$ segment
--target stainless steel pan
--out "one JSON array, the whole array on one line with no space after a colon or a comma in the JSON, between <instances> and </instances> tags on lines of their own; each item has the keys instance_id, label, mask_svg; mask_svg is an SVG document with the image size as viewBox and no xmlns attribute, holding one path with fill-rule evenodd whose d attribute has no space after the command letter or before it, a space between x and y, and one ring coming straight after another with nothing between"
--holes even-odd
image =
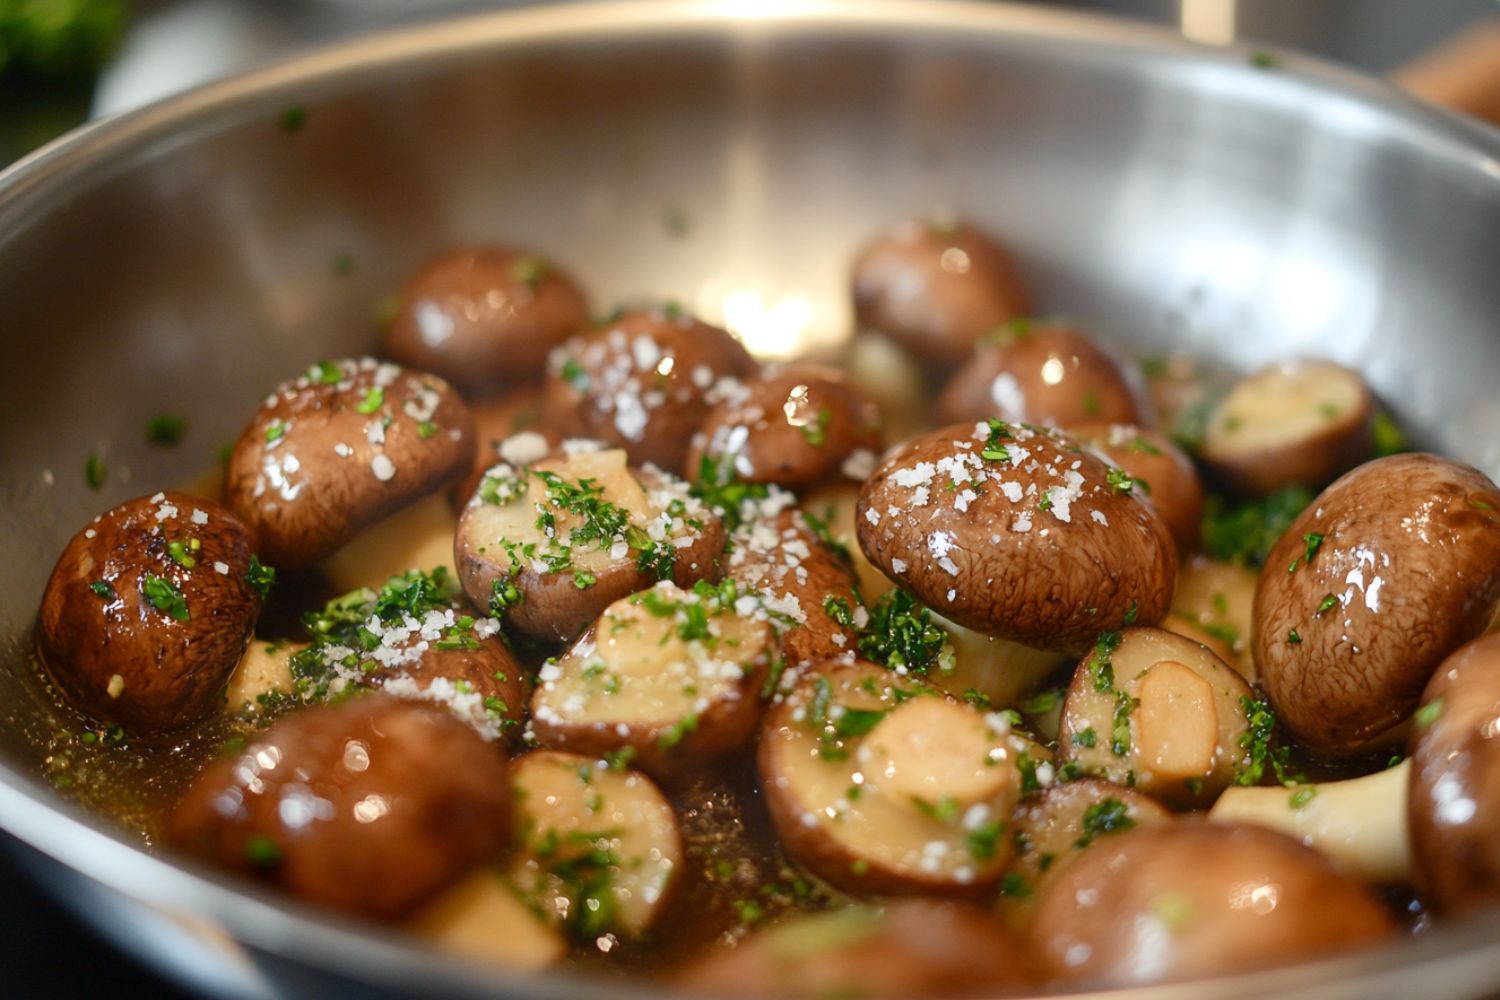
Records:
<instances>
[{"instance_id":1,"label":"stainless steel pan","mask_svg":"<svg viewBox=\"0 0 1500 1000\"><path fill-rule=\"evenodd\" d=\"M1242 366L1302 352L1354 363L1431 445L1500 473L1500 135L1417 105L1379 83L1290 57L1258 69L1242 50L1208 51L1122 24L994 5L727 0L715 3L625 3L529 10L427 27L345 45L80 130L0 175L0 332L10 361L0 367L1 634L10 653L22 649L48 569L69 534L106 505L201 471L270 384L319 356L368 349L373 305L429 252L456 241L504 237L548 249L586 278L601 306L645 295L674 297L737 328L765 355L834 345L849 332L844 289L852 248L887 219L942 203L964 207L1021 250L1049 310L1077 317L1132 351L1175 347ZM515 977L428 956L399 942L150 856L68 805L38 780L34 695L9 654L0 673L0 825L30 846L25 859L97 924L215 992L251 996L357 988L391 994L579 997L628 994L559 978ZM1477 996L1500 984L1500 931L1482 922L1447 928L1381 954L1163 990L1161 996ZM163 408L191 413L189 442L173 452L150 451L140 429ZM83 486L83 456L103 445L112 475L99 493ZM291 107L306 111L301 129L282 128Z\"/></svg>"}]
</instances>

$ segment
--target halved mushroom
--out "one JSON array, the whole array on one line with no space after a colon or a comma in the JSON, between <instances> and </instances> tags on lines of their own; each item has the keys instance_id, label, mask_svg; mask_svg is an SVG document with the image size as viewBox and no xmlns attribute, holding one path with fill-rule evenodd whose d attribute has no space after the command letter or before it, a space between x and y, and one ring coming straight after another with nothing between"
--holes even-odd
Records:
<instances>
[{"instance_id":1,"label":"halved mushroom","mask_svg":"<svg viewBox=\"0 0 1500 1000\"><path fill-rule=\"evenodd\" d=\"M1145 410L1141 395L1118 362L1083 333L1069 326L1019 320L981 340L972 355L945 386L937 400L938 419L945 423L964 423L996 417L1012 423L1029 422L1063 427L1092 422L1135 424L1143 422Z\"/></svg>"},{"instance_id":2,"label":"halved mushroom","mask_svg":"<svg viewBox=\"0 0 1500 1000\"><path fill-rule=\"evenodd\" d=\"M624 450L567 451L520 470L503 464L492 469L461 515L455 541L455 557L464 589L475 606L486 607L523 633L551 639L570 640L617 600L667 578L686 588L703 579L717 579L726 534L720 519L689 493L686 484L662 472L627 468Z\"/></svg>"},{"instance_id":3,"label":"halved mushroom","mask_svg":"<svg viewBox=\"0 0 1500 1000\"><path fill-rule=\"evenodd\" d=\"M1202 645L1158 628L1135 627L1103 635L1075 672L1064 703L1058 753L1086 773L1134 788L1174 808L1187 808L1210 804L1250 763L1249 721L1246 705L1253 700L1251 689L1237 673Z\"/></svg>"},{"instance_id":4,"label":"halved mushroom","mask_svg":"<svg viewBox=\"0 0 1500 1000\"><path fill-rule=\"evenodd\" d=\"M683 866L684 855L675 812L660 792L643 773L612 768L592 758L550 751L535 751L517 759L512 766L518 851L507 867L509 881L534 910L562 927L573 940L592 943L609 933L632 937L645 933L662 913Z\"/></svg>"},{"instance_id":5,"label":"halved mushroom","mask_svg":"<svg viewBox=\"0 0 1500 1000\"><path fill-rule=\"evenodd\" d=\"M481 960L514 970L538 972L560 963L566 955L567 943L560 933L525 904L494 870L486 869L475 872L446 890L421 909L406 925L406 929L440 951L460 958Z\"/></svg>"},{"instance_id":6,"label":"halved mushroom","mask_svg":"<svg viewBox=\"0 0 1500 1000\"><path fill-rule=\"evenodd\" d=\"M469 472L454 488L451 495L456 507L461 510L478 488L487 470L502 462L518 467L538 461L561 446L563 437L546 418L544 392L540 383L516 388L499 399L471 405L477 444L474 462Z\"/></svg>"},{"instance_id":7,"label":"halved mushroom","mask_svg":"<svg viewBox=\"0 0 1500 1000\"><path fill-rule=\"evenodd\" d=\"M240 755L211 764L194 783L167 822L167 843L234 873L267 881L309 902L383 921L402 917L476 865L494 855L508 839L509 802L505 759L466 726L433 707L368 695L334 706L311 707L291 714L252 741Z\"/></svg>"},{"instance_id":8,"label":"halved mushroom","mask_svg":"<svg viewBox=\"0 0 1500 1000\"><path fill-rule=\"evenodd\" d=\"M367 587L377 588L391 577L416 568L433 569L440 567L455 575L453 547L457 518L443 494L435 493L364 529L325 559L319 566L321 574L335 592L345 593Z\"/></svg>"},{"instance_id":9,"label":"halved mushroom","mask_svg":"<svg viewBox=\"0 0 1500 1000\"><path fill-rule=\"evenodd\" d=\"M1032 927L1032 940L1054 975L1065 980L1121 984L1157 982L1223 975L1382 943L1397 932L1384 904L1360 884L1340 874L1320 854L1281 834L1255 826L1225 827L1183 819L1175 823L1143 826L1100 841L1057 876L1039 902Z\"/></svg>"},{"instance_id":10,"label":"halved mushroom","mask_svg":"<svg viewBox=\"0 0 1500 1000\"><path fill-rule=\"evenodd\" d=\"M876 665L856 661L826 661L804 670L792 692L768 712L759 749L759 775L773 824L789 855L830 883L857 894L901 893L969 894L995 882L1002 876L1012 848L1004 832L1027 777L1036 782L1040 748L1010 731L1011 719L996 712L988 716Z\"/></svg>"},{"instance_id":11,"label":"halved mushroom","mask_svg":"<svg viewBox=\"0 0 1500 1000\"><path fill-rule=\"evenodd\" d=\"M1081 443L1092 448L1107 461L1120 468L1134 480L1171 531L1179 553L1183 558L1198 549L1205 504L1203 489L1191 460L1165 435L1128 424L1088 423L1068 427L1068 432Z\"/></svg>"},{"instance_id":12,"label":"halved mushroom","mask_svg":"<svg viewBox=\"0 0 1500 1000\"><path fill-rule=\"evenodd\" d=\"M1364 881L1385 884L1405 884L1412 878L1412 855L1407 821L1410 762L1404 761L1397 766L1357 778L1285 787L1232 787L1226 790L1209 813L1210 821L1226 824L1249 824L1279 830L1320 851L1342 872Z\"/></svg>"},{"instance_id":13,"label":"halved mushroom","mask_svg":"<svg viewBox=\"0 0 1500 1000\"><path fill-rule=\"evenodd\" d=\"M940 614L968 628L1037 648L1080 654L1099 632L1132 622L1157 623L1168 610L1176 568L1175 546L1159 515L1136 496L1133 480L1058 433L993 420L975 425L952 425L914 440L887 457L861 490L856 523L860 546L874 564Z\"/></svg>"},{"instance_id":14,"label":"halved mushroom","mask_svg":"<svg viewBox=\"0 0 1500 1000\"><path fill-rule=\"evenodd\" d=\"M550 260L534 252L509 247L489 246L450 250L429 261L408 282L402 294L400 308L382 339L385 353L402 364L435 373L471 393L481 394L541 375L549 350L588 325L589 309L584 294L573 278Z\"/></svg>"},{"instance_id":15,"label":"halved mushroom","mask_svg":"<svg viewBox=\"0 0 1500 1000\"><path fill-rule=\"evenodd\" d=\"M862 483L839 483L826 486L806 495L800 507L826 528L826 534L831 541L848 552L860 594L865 601L873 602L895 587L890 578L870 561L858 544L856 520L859 494Z\"/></svg>"},{"instance_id":16,"label":"halved mushroom","mask_svg":"<svg viewBox=\"0 0 1500 1000\"><path fill-rule=\"evenodd\" d=\"M1500 901L1500 840L1495 833L1500 817L1500 689L1500 635L1488 635L1466 645L1443 661L1425 690L1412 737L1412 765L1408 814L1419 893L1424 902L1442 915L1475 913Z\"/></svg>"},{"instance_id":17,"label":"halved mushroom","mask_svg":"<svg viewBox=\"0 0 1500 1000\"><path fill-rule=\"evenodd\" d=\"M443 487L465 473L474 455L473 423L465 403L442 378L367 359L320 363L268 397L237 442L229 460L225 501L259 536L261 554L277 568L290 569L314 564L332 553L363 529Z\"/></svg>"},{"instance_id":18,"label":"halved mushroom","mask_svg":"<svg viewBox=\"0 0 1500 1000\"><path fill-rule=\"evenodd\" d=\"M547 417L568 436L598 439L626 449L633 465L653 464L671 473L685 474L685 461L693 433L702 425L712 406L755 370L755 363L740 342L723 330L706 324L674 309L629 311L560 345L550 354L546 387Z\"/></svg>"},{"instance_id":19,"label":"halved mushroom","mask_svg":"<svg viewBox=\"0 0 1500 1000\"><path fill-rule=\"evenodd\" d=\"M251 635L273 574L255 558L253 537L244 522L217 504L178 493L159 493L125 502L98 517L70 540L50 575L42 600L36 637L46 669L70 703L92 717L120 724L137 734L177 730L201 720L221 705L225 686Z\"/></svg>"},{"instance_id":20,"label":"halved mushroom","mask_svg":"<svg viewBox=\"0 0 1500 1000\"><path fill-rule=\"evenodd\" d=\"M754 378L711 410L695 435L685 467L697 471L704 461L727 464L742 483L772 483L794 491L841 477L862 481L873 468L881 444L881 419L875 406L858 393L835 368L801 363Z\"/></svg>"},{"instance_id":21,"label":"halved mushroom","mask_svg":"<svg viewBox=\"0 0 1500 1000\"><path fill-rule=\"evenodd\" d=\"M296 643L278 640L273 642L255 639L248 644L230 676L228 683L226 708L230 714L257 713L280 698L292 699L295 695L295 682L291 669L292 657L308 647L308 643Z\"/></svg>"},{"instance_id":22,"label":"halved mushroom","mask_svg":"<svg viewBox=\"0 0 1500 1000\"><path fill-rule=\"evenodd\" d=\"M714 953L689 965L676 979L677 986L694 994L734 997L828 998L832 997L889 998L941 997L1025 988L1039 982L1037 965L1019 941L981 912L960 904L927 900L893 901L881 909L859 906L798 918L757 933L731 950Z\"/></svg>"},{"instance_id":23,"label":"halved mushroom","mask_svg":"<svg viewBox=\"0 0 1500 1000\"><path fill-rule=\"evenodd\" d=\"M1262 685L1283 726L1308 747L1336 756L1358 753L1415 711L1421 691L1445 657L1484 631L1500 602L1500 490L1478 470L1432 455L1413 453L1368 462L1333 483L1297 518L1273 549L1262 571L1254 605L1253 647Z\"/></svg>"},{"instance_id":24,"label":"halved mushroom","mask_svg":"<svg viewBox=\"0 0 1500 1000\"><path fill-rule=\"evenodd\" d=\"M632 764L661 779L700 771L744 745L761 715L761 697L774 652L774 633L756 598L744 599L731 581L717 587L702 581L690 592L665 582L615 602L563 656L543 667L531 703L533 731L541 746L599 757L630 749Z\"/></svg>"},{"instance_id":25,"label":"halved mushroom","mask_svg":"<svg viewBox=\"0 0 1500 1000\"><path fill-rule=\"evenodd\" d=\"M1249 681L1254 681L1256 674L1251 645L1253 607L1260 576L1257 571L1245 566L1216 561L1200 554L1180 566L1171 612L1161 626L1208 646Z\"/></svg>"},{"instance_id":26,"label":"halved mushroom","mask_svg":"<svg viewBox=\"0 0 1500 1000\"><path fill-rule=\"evenodd\" d=\"M1199 454L1219 480L1236 492L1259 496L1293 484L1317 488L1366 459L1371 451L1375 399L1359 375L1346 368L1326 361L1293 361L1275 364L1240 380L1219 402L1208 422Z\"/></svg>"},{"instance_id":27,"label":"halved mushroom","mask_svg":"<svg viewBox=\"0 0 1500 1000\"><path fill-rule=\"evenodd\" d=\"M1029 312L1031 298L1015 259L991 237L966 221L935 218L906 220L866 245L854 262L852 284L855 318L861 329L881 332L902 344L930 366L946 368L961 363L979 339L999 325Z\"/></svg>"}]
</instances>

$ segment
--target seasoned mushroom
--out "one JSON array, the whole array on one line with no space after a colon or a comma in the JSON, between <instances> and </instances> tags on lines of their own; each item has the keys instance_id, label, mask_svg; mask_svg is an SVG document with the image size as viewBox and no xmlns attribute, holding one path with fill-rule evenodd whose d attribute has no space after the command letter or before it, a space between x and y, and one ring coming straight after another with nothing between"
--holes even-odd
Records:
<instances>
[{"instance_id":1,"label":"seasoned mushroom","mask_svg":"<svg viewBox=\"0 0 1500 1000\"><path fill-rule=\"evenodd\" d=\"M98 719L120 724L138 734L181 729L198 721L221 706L226 684L249 640L273 574L255 559L251 534L240 519L216 504L174 492L124 502L101 516L72 538L52 571L43 596L37 633L40 656L59 689L74 706Z\"/></svg>"},{"instance_id":2,"label":"seasoned mushroom","mask_svg":"<svg viewBox=\"0 0 1500 1000\"><path fill-rule=\"evenodd\" d=\"M1010 720L996 712L988 716L890 671L865 662L827 661L807 668L790 694L767 714L757 761L763 790L775 829L790 856L830 883L858 894L900 893L968 894L999 880L1010 856L1011 840L1002 833L1022 791L1024 767L1036 781L1038 747L1010 732Z\"/></svg>"},{"instance_id":3,"label":"seasoned mushroom","mask_svg":"<svg viewBox=\"0 0 1500 1000\"><path fill-rule=\"evenodd\" d=\"M1185 808L1210 804L1250 763L1251 738L1247 704L1253 701L1251 689L1236 672L1202 645L1158 628L1134 627L1119 633L1104 633L1076 671L1064 702L1058 754L1087 773L1135 788L1172 807Z\"/></svg>"},{"instance_id":4,"label":"seasoned mushroom","mask_svg":"<svg viewBox=\"0 0 1500 1000\"><path fill-rule=\"evenodd\" d=\"M1020 320L980 341L974 353L947 383L937 401L938 419L945 423L969 422L995 417L1012 422L1026 421L1064 427L1091 422L1138 424L1144 419L1143 399L1118 362L1084 334L1071 327Z\"/></svg>"},{"instance_id":5,"label":"seasoned mushroom","mask_svg":"<svg viewBox=\"0 0 1500 1000\"><path fill-rule=\"evenodd\" d=\"M1357 372L1323 361L1294 361L1275 364L1239 381L1217 405L1209 419L1199 454L1217 478L1235 492L1260 496L1292 484L1318 488L1365 459L1371 454L1374 399Z\"/></svg>"},{"instance_id":6,"label":"seasoned mushroom","mask_svg":"<svg viewBox=\"0 0 1500 1000\"><path fill-rule=\"evenodd\" d=\"M450 574L454 573L453 548L457 519L449 503L441 494L435 493L364 529L325 559L319 566L320 573L335 592L345 593L366 587L377 588L391 577L416 568L431 569L442 567Z\"/></svg>"},{"instance_id":7,"label":"seasoned mushroom","mask_svg":"<svg viewBox=\"0 0 1500 1000\"><path fill-rule=\"evenodd\" d=\"M1256 570L1242 565L1216 561L1200 554L1180 566L1171 612L1161 626L1208 646L1249 681L1255 681L1256 674L1251 645L1253 607L1260 576ZM1196 626L1201 635L1183 627Z\"/></svg>"},{"instance_id":8,"label":"seasoned mushroom","mask_svg":"<svg viewBox=\"0 0 1500 1000\"><path fill-rule=\"evenodd\" d=\"M291 714L255 739L237 756L214 763L200 775L167 822L167 843L230 871L267 881L309 902L382 921L401 917L478 863L495 854L508 838L509 801L505 760L470 729L433 707L368 695L334 706L311 707Z\"/></svg>"},{"instance_id":9,"label":"seasoned mushroom","mask_svg":"<svg viewBox=\"0 0 1500 1000\"><path fill-rule=\"evenodd\" d=\"M1037 648L1073 653L1085 650L1099 632L1132 622L1157 623L1169 607L1177 557L1169 532L1156 513L1137 498L1131 478L1083 451L1059 433L994 420L976 425L954 425L915 439L888 457L861 490L856 523L860 547L876 566L943 616L972 629Z\"/></svg>"},{"instance_id":10,"label":"seasoned mushroom","mask_svg":"<svg viewBox=\"0 0 1500 1000\"><path fill-rule=\"evenodd\" d=\"M558 923L574 941L592 943L606 932L635 937L647 931L665 908L683 867L684 856L675 813L660 792L641 772L619 770L588 757L536 750L516 760L513 769L518 851L508 865L509 880L533 910Z\"/></svg>"},{"instance_id":11,"label":"seasoned mushroom","mask_svg":"<svg viewBox=\"0 0 1500 1000\"><path fill-rule=\"evenodd\" d=\"M504 464L494 467L461 515L455 542L455 557L464 589L475 606L488 608L521 632L550 639L571 640L616 600L667 578L686 588L701 579L716 579L726 536L721 520L688 493L686 484L662 472L627 468L624 450L568 451L519 470Z\"/></svg>"},{"instance_id":12,"label":"seasoned mushroom","mask_svg":"<svg viewBox=\"0 0 1500 1000\"><path fill-rule=\"evenodd\" d=\"M1282 725L1306 745L1328 754L1356 754L1413 712L1421 692L1443 658L1484 631L1500 602L1500 490L1479 471L1432 455L1407 453L1366 463L1333 483L1296 519L1271 552L1261 575L1254 606L1253 646L1260 679Z\"/></svg>"},{"instance_id":13,"label":"seasoned mushroom","mask_svg":"<svg viewBox=\"0 0 1500 1000\"><path fill-rule=\"evenodd\" d=\"M261 555L280 569L315 564L355 536L361 528L383 519L460 477L472 461L474 448L472 419L464 402L449 385L438 377L366 360L321 363L269 396L235 445L228 464L226 503L259 535Z\"/></svg>"},{"instance_id":14,"label":"seasoned mushroom","mask_svg":"<svg viewBox=\"0 0 1500 1000\"><path fill-rule=\"evenodd\" d=\"M989 236L967 222L945 219L905 220L867 245L855 261L852 281L855 318L861 328L886 334L935 367L950 367L961 362L984 333L1029 311L1032 302L1019 268L1012 256Z\"/></svg>"},{"instance_id":15,"label":"seasoned mushroom","mask_svg":"<svg viewBox=\"0 0 1500 1000\"><path fill-rule=\"evenodd\" d=\"M1068 433L1081 443L1092 448L1108 462L1122 469L1138 486L1171 531L1179 553L1184 556L1198 549L1205 506L1203 489L1191 460L1165 435L1127 424L1088 423L1068 427Z\"/></svg>"},{"instance_id":16,"label":"seasoned mushroom","mask_svg":"<svg viewBox=\"0 0 1500 1000\"><path fill-rule=\"evenodd\" d=\"M230 714L256 713L279 698L292 698L295 692L295 683L291 670L292 657L307 648L307 644L255 639L249 643L230 676L227 689L226 708Z\"/></svg>"},{"instance_id":17,"label":"seasoned mushroom","mask_svg":"<svg viewBox=\"0 0 1500 1000\"><path fill-rule=\"evenodd\" d=\"M519 467L536 461L560 447L564 438L545 417L543 388L538 384L515 389L499 399L472 405L471 410L475 423L477 445L474 462L469 472L453 489L451 497L460 511L478 488L486 472L495 465L504 462Z\"/></svg>"},{"instance_id":18,"label":"seasoned mushroom","mask_svg":"<svg viewBox=\"0 0 1500 1000\"><path fill-rule=\"evenodd\" d=\"M826 529L827 538L848 552L860 595L868 602L875 601L895 586L886 574L871 563L857 542L856 515L861 484L843 482L823 487L805 496L800 507Z\"/></svg>"},{"instance_id":19,"label":"seasoned mushroom","mask_svg":"<svg viewBox=\"0 0 1500 1000\"><path fill-rule=\"evenodd\" d=\"M1442 663L1425 690L1412 737L1412 764L1408 814L1419 894L1427 904L1442 914L1468 914L1500 902L1500 840L1495 833L1500 814L1500 735L1496 721L1500 704L1500 635L1492 634L1465 645Z\"/></svg>"},{"instance_id":20,"label":"seasoned mushroom","mask_svg":"<svg viewBox=\"0 0 1500 1000\"><path fill-rule=\"evenodd\" d=\"M504 385L523 382L541 375L549 350L586 326L590 315L586 298L574 279L553 262L535 252L507 247L490 246L450 250L431 260L410 279L402 294L400 308L384 336L384 352L402 365L435 373L471 393L483 394Z\"/></svg>"},{"instance_id":21,"label":"seasoned mushroom","mask_svg":"<svg viewBox=\"0 0 1500 1000\"><path fill-rule=\"evenodd\" d=\"M406 929L440 951L459 957L489 962L513 970L539 972L560 963L566 956L567 943L561 934L517 897L494 870L480 870L450 887L421 909L406 925Z\"/></svg>"},{"instance_id":22,"label":"seasoned mushroom","mask_svg":"<svg viewBox=\"0 0 1500 1000\"><path fill-rule=\"evenodd\" d=\"M685 468L693 471L727 464L742 483L773 483L791 490L802 490L839 477L862 480L872 471L881 443L881 413L846 381L839 370L803 363L752 379L713 408L694 437Z\"/></svg>"},{"instance_id":23,"label":"seasoned mushroom","mask_svg":"<svg viewBox=\"0 0 1500 1000\"><path fill-rule=\"evenodd\" d=\"M761 693L769 674L774 638L767 614L753 597L741 603L738 588L728 580L721 587L702 582L687 592L668 582L616 601L564 655L543 667L531 703L533 730L541 746L598 757L630 748L634 765L661 779L702 771L746 743L761 715Z\"/></svg>"},{"instance_id":24,"label":"seasoned mushroom","mask_svg":"<svg viewBox=\"0 0 1500 1000\"><path fill-rule=\"evenodd\" d=\"M695 961L676 978L677 986L694 994L750 998L781 997L823 1000L830 997L889 998L942 997L1019 989L1039 982L1037 965L1019 941L981 912L959 904L926 900L893 901L882 909L859 906L799 918L757 933L732 949Z\"/></svg>"},{"instance_id":25,"label":"seasoned mushroom","mask_svg":"<svg viewBox=\"0 0 1500 1000\"><path fill-rule=\"evenodd\" d=\"M1343 876L1314 851L1281 834L1253 826L1223 827L1184 819L1171 824L1143 826L1100 841L1058 875L1039 902L1032 928L1032 940L1054 975L1067 980L1128 984L1206 977L1315 957L1386 940L1397 931L1383 904L1361 885Z\"/></svg>"},{"instance_id":26,"label":"seasoned mushroom","mask_svg":"<svg viewBox=\"0 0 1500 1000\"><path fill-rule=\"evenodd\" d=\"M713 406L755 370L755 364L740 342L728 333L674 309L630 311L558 346L549 356L546 398L548 418L567 436L598 439L628 450L632 465L652 464L673 474L693 473L684 466L693 433L703 424Z\"/></svg>"}]
</instances>

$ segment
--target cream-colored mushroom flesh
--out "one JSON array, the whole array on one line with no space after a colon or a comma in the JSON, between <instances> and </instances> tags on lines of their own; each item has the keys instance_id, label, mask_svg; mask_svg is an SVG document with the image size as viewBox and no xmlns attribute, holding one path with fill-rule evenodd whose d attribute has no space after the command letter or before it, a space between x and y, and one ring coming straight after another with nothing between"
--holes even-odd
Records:
<instances>
[{"instance_id":1,"label":"cream-colored mushroom flesh","mask_svg":"<svg viewBox=\"0 0 1500 1000\"><path fill-rule=\"evenodd\" d=\"M1174 630L1174 622L1185 620L1198 626L1229 646L1235 656L1228 663L1250 682L1255 681L1255 669L1250 650L1253 605L1260 574L1256 570L1210 559L1200 555L1183 564L1179 571L1170 616L1162 624L1163 629Z\"/></svg>"},{"instance_id":2,"label":"cream-colored mushroom flesh","mask_svg":"<svg viewBox=\"0 0 1500 1000\"><path fill-rule=\"evenodd\" d=\"M453 549L457 518L445 493L437 492L365 529L327 558L320 566L321 573L336 593L346 593L365 587L377 589L392 577L414 569L431 572L442 566L451 576L455 573Z\"/></svg>"},{"instance_id":3,"label":"cream-colored mushroom flesh","mask_svg":"<svg viewBox=\"0 0 1500 1000\"><path fill-rule=\"evenodd\" d=\"M566 957L567 943L557 929L544 921L495 873L484 869L470 875L427 904L406 926L409 931L440 951L463 958L489 962L511 969L537 973L554 965Z\"/></svg>"},{"instance_id":4,"label":"cream-colored mushroom flesh","mask_svg":"<svg viewBox=\"0 0 1500 1000\"><path fill-rule=\"evenodd\" d=\"M290 668L290 662L293 655L307 647L307 643L275 642L256 639L250 642L231 675L227 690L226 707L228 712L257 711L262 707L262 699L279 693L289 695L294 691L294 683Z\"/></svg>"},{"instance_id":5,"label":"cream-colored mushroom flesh","mask_svg":"<svg viewBox=\"0 0 1500 1000\"><path fill-rule=\"evenodd\" d=\"M959 698L972 691L983 695L993 706L1014 706L1066 661L1063 656L970 630L934 613L932 620L947 632L953 652L951 668L931 671L928 679L936 686Z\"/></svg>"},{"instance_id":6,"label":"cream-colored mushroom flesh","mask_svg":"<svg viewBox=\"0 0 1500 1000\"><path fill-rule=\"evenodd\" d=\"M1290 362L1268 368L1238 382L1217 409L1207 428L1202 450L1210 456L1278 449L1299 440L1316 438L1332 426L1349 419L1367 407L1368 392L1356 374L1340 366L1321 362Z\"/></svg>"}]
</instances>

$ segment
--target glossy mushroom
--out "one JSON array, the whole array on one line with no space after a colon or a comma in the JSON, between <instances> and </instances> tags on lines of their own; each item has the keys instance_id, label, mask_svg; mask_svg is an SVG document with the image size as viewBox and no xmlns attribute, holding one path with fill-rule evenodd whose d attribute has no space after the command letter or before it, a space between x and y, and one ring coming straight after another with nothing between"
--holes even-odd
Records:
<instances>
[{"instance_id":1,"label":"glossy mushroom","mask_svg":"<svg viewBox=\"0 0 1500 1000\"><path fill-rule=\"evenodd\" d=\"M1199 546L1205 502L1203 487L1190 458L1165 435L1130 424L1091 423L1068 426L1069 434L1130 476L1171 531L1179 553L1185 557Z\"/></svg>"}]
</instances>

